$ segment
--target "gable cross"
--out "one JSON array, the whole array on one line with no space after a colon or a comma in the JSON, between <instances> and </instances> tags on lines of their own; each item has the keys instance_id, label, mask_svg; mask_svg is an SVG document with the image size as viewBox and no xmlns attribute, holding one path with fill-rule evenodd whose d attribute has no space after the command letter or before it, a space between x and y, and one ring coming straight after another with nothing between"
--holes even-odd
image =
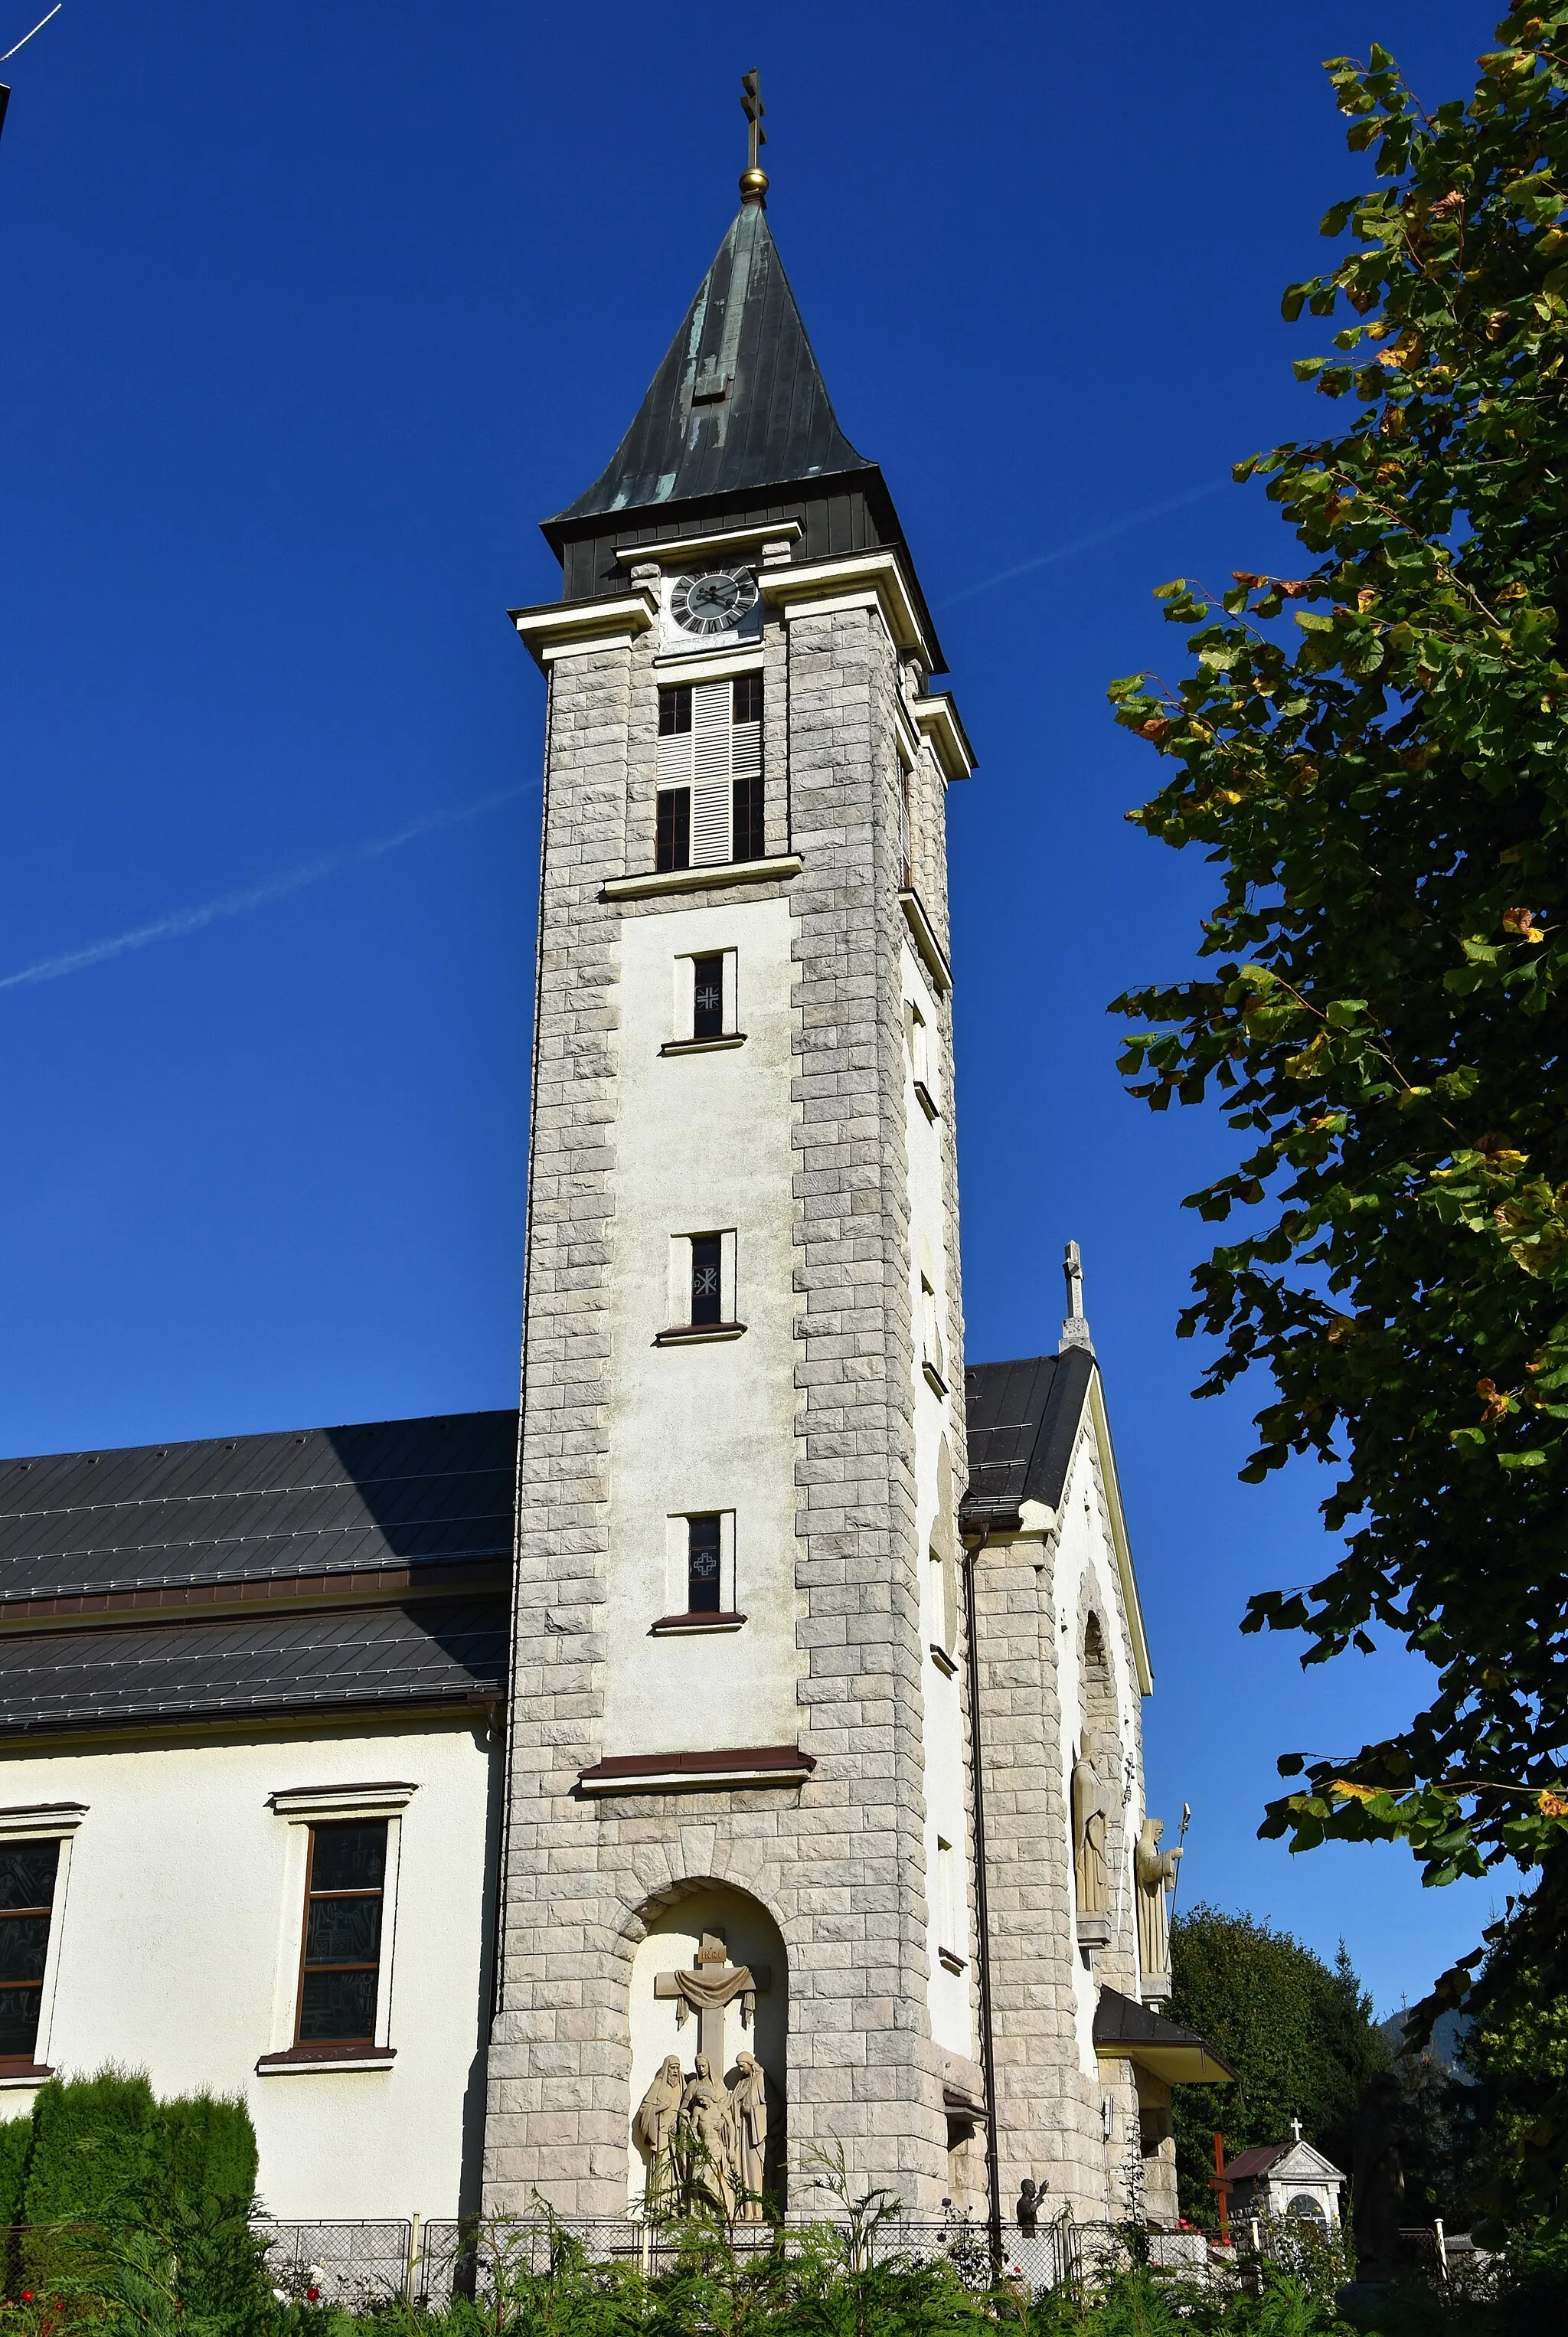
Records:
<instances>
[{"instance_id":1,"label":"gable cross","mask_svg":"<svg viewBox=\"0 0 1568 2337\"><path fill-rule=\"evenodd\" d=\"M1290 2122L1296 2144L1300 2144L1302 2137L1302 2123L1299 2116L1293 2117Z\"/></svg>"},{"instance_id":2,"label":"gable cross","mask_svg":"<svg viewBox=\"0 0 1568 2337\"><path fill-rule=\"evenodd\" d=\"M736 1998L740 1998L743 2025L751 2025L756 1994L771 1990L771 1967L765 1964L732 1966L723 1939L705 1932L702 1936L694 1970L681 1968L655 1974L654 1990L656 2000L677 2002L677 2027L695 2010L698 2020L698 2053L707 2055L716 2076L728 2065L724 2044L726 2007Z\"/></svg>"}]
</instances>

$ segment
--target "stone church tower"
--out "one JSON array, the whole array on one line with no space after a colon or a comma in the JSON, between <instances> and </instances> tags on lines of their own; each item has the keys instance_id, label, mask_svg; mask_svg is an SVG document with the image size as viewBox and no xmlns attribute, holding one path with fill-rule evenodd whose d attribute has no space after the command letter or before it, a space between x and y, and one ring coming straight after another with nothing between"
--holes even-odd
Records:
<instances>
[{"instance_id":1,"label":"stone church tower","mask_svg":"<svg viewBox=\"0 0 1568 2337\"><path fill-rule=\"evenodd\" d=\"M988 2119L1000 2155L991 2202L1029 2173L1105 2213L1106 2139L1090 1958L1103 1948L1137 1994L1129 1863L1140 1812L1135 1593L1113 1549L1114 1484L1080 1342L1042 1424L1054 1358L1039 1359L1029 1437L979 1374L992 1457L981 1507L969 1518L943 797L971 768L932 625L887 485L840 430L750 171L739 211L609 468L544 530L563 565L563 598L513 618L549 680L510 1745L485 2153L487 2205L521 2212L536 2187L563 2216L619 2215L660 2177L659 2088L749 2076L767 2101L766 2180L801 2208L812 2150L842 2145L857 2185L886 2184L916 2213L986 2200ZM1100 1750L1121 1903L1075 1934L1068 1809L1083 1728L1063 1715L1055 1493L1088 1536L1091 1486L1105 1594L1072 1589L1074 1649L1088 1639L1094 1696L1133 1707ZM977 1688L989 1716L997 1990L990 1991L978 1912L972 1721ZM975 1646L976 1586L995 1653ZM998 2049L1017 2066L986 2087Z\"/></svg>"}]
</instances>

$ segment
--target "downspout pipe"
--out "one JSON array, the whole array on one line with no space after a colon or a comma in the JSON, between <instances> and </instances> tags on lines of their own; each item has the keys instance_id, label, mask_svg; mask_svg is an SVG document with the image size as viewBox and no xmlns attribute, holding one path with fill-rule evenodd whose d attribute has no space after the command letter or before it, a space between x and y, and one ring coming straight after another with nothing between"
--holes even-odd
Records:
<instances>
[{"instance_id":1,"label":"downspout pipe","mask_svg":"<svg viewBox=\"0 0 1568 2337\"><path fill-rule=\"evenodd\" d=\"M984 1804L984 1757L979 1687L976 1571L983 1540L967 1550L964 1570L974 1847L978 1977L979 2006L981 2062L985 2092L984 2117L987 2149L989 2238L993 2263L998 2273L1003 2260L1001 2181L998 2151L987 1851Z\"/></svg>"}]
</instances>

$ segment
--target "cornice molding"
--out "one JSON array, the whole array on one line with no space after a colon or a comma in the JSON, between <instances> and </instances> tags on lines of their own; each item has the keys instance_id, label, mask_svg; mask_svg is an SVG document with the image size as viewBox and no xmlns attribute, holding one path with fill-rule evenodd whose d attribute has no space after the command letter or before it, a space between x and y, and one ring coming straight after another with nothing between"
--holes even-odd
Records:
<instances>
[{"instance_id":1,"label":"cornice molding","mask_svg":"<svg viewBox=\"0 0 1568 2337\"><path fill-rule=\"evenodd\" d=\"M762 569L756 580L765 602L779 609L785 619L833 612L843 608L876 605L895 643L901 649L918 650L929 667L934 656L918 616L914 599L897 552L890 549L838 559Z\"/></svg>"},{"instance_id":2,"label":"cornice molding","mask_svg":"<svg viewBox=\"0 0 1568 2337\"><path fill-rule=\"evenodd\" d=\"M507 612L518 634L543 669L559 658L629 643L657 622L657 604L654 595L640 587L630 592L591 601L560 601Z\"/></svg>"}]
</instances>

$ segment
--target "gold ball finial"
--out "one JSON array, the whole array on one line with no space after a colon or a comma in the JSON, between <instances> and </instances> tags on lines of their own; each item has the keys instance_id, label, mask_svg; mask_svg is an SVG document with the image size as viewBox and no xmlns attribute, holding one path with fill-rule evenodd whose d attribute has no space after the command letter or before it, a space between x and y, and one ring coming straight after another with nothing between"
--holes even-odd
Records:
<instances>
[{"instance_id":1,"label":"gold ball finial","mask_svg":"<svg viewBox=\"0 0 1568 2337\"><path fill-rule=\"evenodd\" d=\"M743 203L760 203L765 205L765 197L769 182L767 173L755 165L743 171L739 180L739 187Z\"/></svg>"}]
</instances>

